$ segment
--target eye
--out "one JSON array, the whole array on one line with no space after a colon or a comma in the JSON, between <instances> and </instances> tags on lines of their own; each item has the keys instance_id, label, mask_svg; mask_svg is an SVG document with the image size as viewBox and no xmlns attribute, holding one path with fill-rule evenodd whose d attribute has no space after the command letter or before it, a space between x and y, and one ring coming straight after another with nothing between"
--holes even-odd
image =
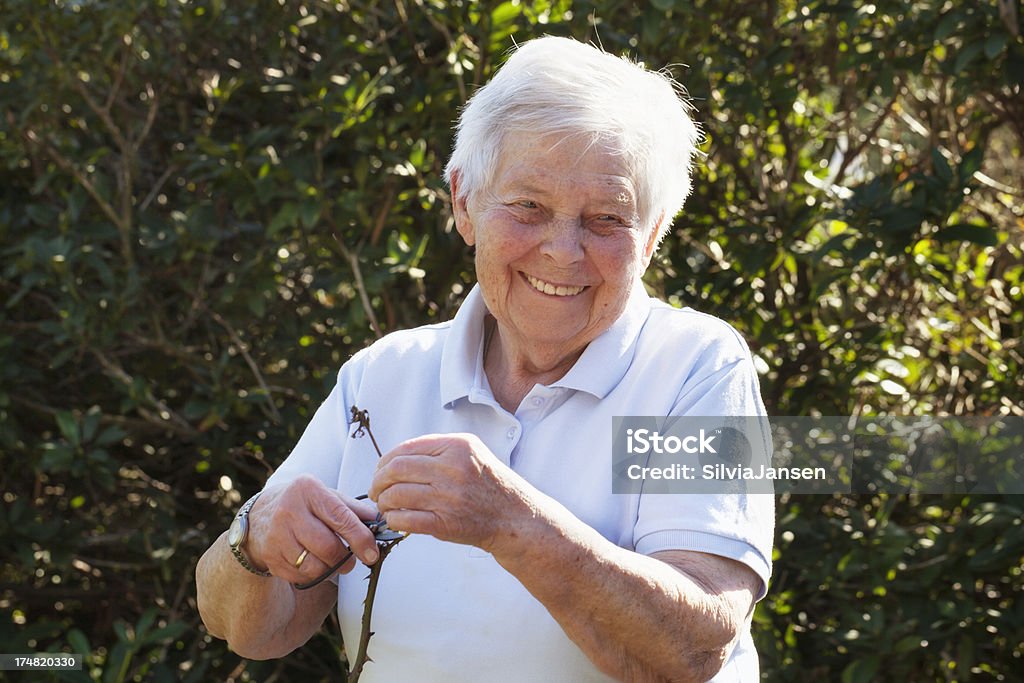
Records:
<instances>
[{"instance_id":1,"label":"eye","mask_svg":"<svg viewBox=\"0 0 1024 683\"><path fill-rule=\"evenodd\" d=\"M595 234L609 236L623 234L623 232L632 229L632 222L617 214L610 213L594 214L589 222L590 228Z\"/></svg>"},{"instance_id":2,"label":"eye","mask_svg":"<svg viewBox=\"0 0 1024 683\"><path fill-rule=\"evenodd\" d=\"M538 208L537 203L531 200L520 200L515 203L521 208L530 209L534 209Z\"/></svg>"},{"instance_id":3,"label":"eye","mask_svg":"<svg viewBox=\"0 0 1024 683\"><path fill-rule=\"evenodd\" d=\"M626 220L623 217L616 214L600 214L595 217L598 224L606 227L611 226L628 226L631 224Z\"/></svg>"}]
</instances>

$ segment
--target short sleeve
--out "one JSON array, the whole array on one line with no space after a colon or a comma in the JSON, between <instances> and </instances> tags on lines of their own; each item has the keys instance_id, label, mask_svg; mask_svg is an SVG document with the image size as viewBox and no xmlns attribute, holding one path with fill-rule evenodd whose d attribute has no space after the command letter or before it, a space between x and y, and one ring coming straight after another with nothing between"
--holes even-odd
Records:
<instances>
[{"instance_id":1,"label":"short sleeve","mask_svg":"<svg viewBox=\"0 0 1024 683\"><path fill-rule=\"evenodd\" d=\"M749 566L763 581L758 600L765 595L771 572L771 554L774 532L774 496L766 494L732 493L641 494L634 534L634 546L637 552L648 555L663 550L690 550L727 557ZM728 364L685 386L672 414L682 416L765 416L754 366L748 357ZM767 440L765 446L770 449L770 437L766 425L761 437Z\"/></svg>"}]
</instances>

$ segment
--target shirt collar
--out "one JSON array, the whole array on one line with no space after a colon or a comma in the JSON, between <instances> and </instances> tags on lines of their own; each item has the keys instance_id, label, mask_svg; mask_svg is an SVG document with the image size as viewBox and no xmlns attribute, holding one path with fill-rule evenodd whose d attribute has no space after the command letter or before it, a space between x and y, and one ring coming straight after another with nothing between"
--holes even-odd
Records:
<instances>
[{"instance_id":1,"label":"shirt collar","mask_svg":"<svg viewBox=\"0 0 1024 683\"><path fill-rule=\"evenodd\" d=\"M487 311L478 283L472 289L458 310L454 318L442 352L440 372L441 402L443 407L450 407L455 401L483 391L487 383L482 368L482 350L484 330L484 322Z\"/></svg>"},{"instance_id":2,"label":"shirt collar","mask_svg":"<svg viewBox=\"0 0 1024 683\"><path fill-rule=\"evenodd\" d=\"M608 329L589 344L581 356L566 375L550 386L587 392L599 399L604 398L622 379L630 366L635 350L635 343L650 311L650 300L641 282L637 280L622 314ZM493 402L489 385L483 371L482 352L486 306L478 283L472 289L454 317L442 354L440 371L441 401L443 407L451 407L457 400L468 397L475 402Z\"/></svg>"},{"instance_id":3,"label":"shirt collar","mask_svg":"<svg viewBox=\"0 0 1024 683\"><path fill-rule=\"evenodd\" d=\"M651 299L647 294L642 283L638 280L632 289L624 311L611 326L588 345L581 356L566 375L550 386L566 388L587 392L599 399L605 398L623 378L628 370L634 356L637 338L648 316Z\"/></svg>"}]
</instances>

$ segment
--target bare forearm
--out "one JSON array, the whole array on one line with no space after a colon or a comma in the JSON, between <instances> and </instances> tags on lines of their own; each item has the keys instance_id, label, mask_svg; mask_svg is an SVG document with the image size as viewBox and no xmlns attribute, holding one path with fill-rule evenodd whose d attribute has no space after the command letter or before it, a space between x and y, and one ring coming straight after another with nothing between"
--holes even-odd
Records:
<instances>
[{"instance_id":1,"label":"bare forearm","mask_svg":"<svg viewBox=\"0 0 1024 683\"><path fill-rule=\"evenodd\" d=\"M369 492L393 529L432 535L440 540L474 545L492 553L496 560L523 584L543 605L595 665L618 678L631 681L706 681L718 671L750 610L761 581L747 566L722 557L669 549L650 558L616 547L554 500L546 496L500 462L479 438L471 434L424 435L404 442L382 457Z\"/></svg>"},{"instance_id":2,"label":"bare forearm","mask_svg":"<svg viewBox=\"0 0 1024 683\"><path fill-rule=\"evenodd\" d=\"M232 555L226 541L226 535L222 535L207 551L199 561L196 572L198 605L203 620L212 635L225 639L236 653L251 659L267 659L284 656L307 641L320 625L333 605L336 597L334 584L326 583L305 593L299 593L287 582L278 578L257 576L243 569Z\"/></svg>"},{"instance_id":3,"label":"bare forearm","mask_svg":"<svg viewBox=\"0 0 1024 683\"><path fill-rule=\"evenodd\" d=\"M710 595L694 581L663 562L615 546L550 499L538 511L531 526L495 553L495 558L545 606L567 634L601 670L623 681L704 681L713 676L723 662L737 627L716 597Z\"/></svg>"}]
</instances>

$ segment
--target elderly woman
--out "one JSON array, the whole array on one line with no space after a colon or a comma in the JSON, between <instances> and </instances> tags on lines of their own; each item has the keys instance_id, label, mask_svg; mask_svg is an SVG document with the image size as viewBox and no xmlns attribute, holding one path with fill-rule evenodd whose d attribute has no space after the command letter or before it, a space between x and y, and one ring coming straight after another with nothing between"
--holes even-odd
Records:
<instances>
[{"instance_id":1,"label":"elderly woman","mask_svg":"<svg viewBox=\"0 0 1024 683\"><path fill-rule=\"evenodd\" d=\"M222 535L203 557L197 571L200 610L208 629L243 656L263 659L283 656L308 641L337 603L345 642L358 643L367 573L345 565L335 583L297 591L344 557L347 545L367 565L379 554L365 522L381 512L391 528L412 534L387 557L376 596L366 681L648 681L756 681L759 669L749 630L752 609L769 579L773 523L772 496L731 494L651 495L613 493L610 436L613 415L764 415L756 375L746 345L729 325L705 314L673 308L647 297L640 278L688 192L697 131L669 78L572 40L549 37L526 42L464 108L448 169L456 228L474 250L478 282L452 321L389 335L351 358L291 455L239 514L232 534ZM348 417L354 405L372 414L374 437L387 454L379 460L369 439L349 439Z\"/></svg>"}]
</instances>

